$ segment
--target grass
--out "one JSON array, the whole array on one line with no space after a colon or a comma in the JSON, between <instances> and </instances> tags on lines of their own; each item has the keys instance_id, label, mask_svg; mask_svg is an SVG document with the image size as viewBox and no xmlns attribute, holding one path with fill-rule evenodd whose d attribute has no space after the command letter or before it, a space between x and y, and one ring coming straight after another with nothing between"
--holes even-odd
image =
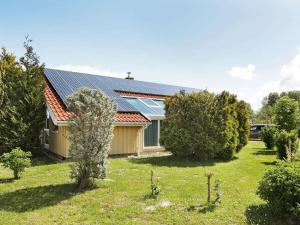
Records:
<instances>
[{"instance_id":1,"label":"grass","mask_svg":"<svg viewBox=\"0 0 300 225\"><path fill-rule=\"evenodd\" d=\"M198 162L185 159L181 160L168 156L138 159L134 158L113 158L109 160L109 175L107 179L96 181L97 188L79 193L73 193L74 187L69 178L69 163L55 163L43 158L35 159L32 167L27 169L22 175L21 180L13 180L11 171L0 167L0 224L123 224L208 224L213 225L232 224L252 224L275 225L284 224L271 216L261 199L255 193L259 181L267 169L273 167L276 162L276 152L265 149L261 142L252 142L236 155L235 159L228 162L211 161L207 162ZM206 179L204 173L211 170L214 174L212 180L219 179L222 185L223 196L221 205L215 207L210 205L201 208L193 207L205 203L207 197L206 192ZM161 192L157 199L148 198L150 191L150 172L152 168L161 188Z\"/></svg>"}]
</instances>

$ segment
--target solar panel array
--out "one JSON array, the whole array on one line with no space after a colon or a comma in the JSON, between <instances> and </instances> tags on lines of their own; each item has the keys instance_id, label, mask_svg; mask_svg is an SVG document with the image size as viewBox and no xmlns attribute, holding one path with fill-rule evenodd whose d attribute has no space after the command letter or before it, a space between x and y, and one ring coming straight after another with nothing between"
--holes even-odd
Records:
<instances>
[{"instance_id":1,"label":"solar panel array","mask_svg":"<svg viewBox=\"0 0 300 225\"><path fill-rule=\"evenodd\" d=\"M115 91L119 91L150 94L169 96L173 95L181 90L185 90L186 92L190 92L199 91L196 89L155 83L117 78L83 73L74 72L52 69L46 68L44 71L45 75L60 97L66 106L67 104L67 97L77 91L82 87L85 87L93 89L97 89L102 91L115 100L118 106L118 111L123 112L135 112L139 111L138 109L117 94Z\"/></svg>"}]
</instances>

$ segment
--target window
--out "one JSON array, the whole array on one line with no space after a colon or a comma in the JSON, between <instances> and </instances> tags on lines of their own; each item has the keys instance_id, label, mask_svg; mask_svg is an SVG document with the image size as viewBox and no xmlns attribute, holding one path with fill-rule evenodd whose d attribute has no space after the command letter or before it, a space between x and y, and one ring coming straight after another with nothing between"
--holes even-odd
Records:
<instances>
[{"instance_id":1,"label":"window","mask_svg":"<svg viewBox=\"0 0 300 225\"><path fill-rule=\"evenodd\" d=\"M159 142L160 134L160 120L152 120L150 125L145 129L144 134L144 147L155 147L160 146Z\"/></svg>"},{"instance_id":2,"label":"window","mask_svg":"<svg viewBox=\"0 0 300 225\"><path fill-rule=\"evenodd\" d=\"M143 103L150 107L162 107L154 101L150 99L140 99Z\"/></svg>"}]
</instances>

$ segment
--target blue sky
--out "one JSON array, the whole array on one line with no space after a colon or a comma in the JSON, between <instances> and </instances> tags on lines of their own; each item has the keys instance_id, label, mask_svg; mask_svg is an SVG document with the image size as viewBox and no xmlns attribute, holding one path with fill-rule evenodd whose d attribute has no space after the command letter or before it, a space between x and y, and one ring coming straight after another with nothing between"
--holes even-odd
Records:
<instances>
[{"instance_id":1,"label":"blue sky","mask_svg":"<svg viewBox=\"0 0 300 225\"><path fill-rule=\"evenodd\" d=\"M300 89L300 1L294 0L263 0L257 1L235 0L211 1L189 0L115 1L69 1L65 0L57 1L23 1L11 0L1 2L0 27L0 45L5 47L19 56L23 53L22 43L27 33L34 39L34 47L47 67L99 73L121 77L129 70L139 80L159 82L207 89L217 92L225 89L237 94L239 98L247 100L255 109L259 108L262 97L271 91L278 91L296 89Z\"/></svg>"}]
</instances>

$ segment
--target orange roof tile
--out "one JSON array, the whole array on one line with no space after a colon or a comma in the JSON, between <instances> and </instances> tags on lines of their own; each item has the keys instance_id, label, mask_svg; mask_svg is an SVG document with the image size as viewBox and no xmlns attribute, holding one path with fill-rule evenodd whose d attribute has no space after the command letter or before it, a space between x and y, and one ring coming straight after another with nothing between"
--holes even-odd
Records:
<instances>
[{"instance_id":1,"label":"orange roof tile","mask_svg":"<svg viewBox=\"0 0 300 225\"><path fill-rule=\"evenodd\" d=\"M58 121L70 121L73 115L72 112L70 112L61 100L59 96L58 96L56 92L48 81L46 81L45 94L44 92L46 100L54 115ZM149 120L141 114L140 113L118 112L116 116L116 121L119 122L149 122Z\"/></svg>"}]
</instances>

